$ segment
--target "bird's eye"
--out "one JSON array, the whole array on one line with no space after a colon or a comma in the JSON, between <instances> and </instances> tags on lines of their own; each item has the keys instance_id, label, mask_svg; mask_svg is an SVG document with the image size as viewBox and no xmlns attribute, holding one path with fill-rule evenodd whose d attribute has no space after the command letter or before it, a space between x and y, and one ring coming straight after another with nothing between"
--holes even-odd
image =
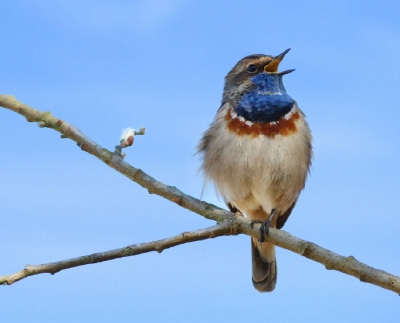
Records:
<instances>
[{"instance_id":1,"label":"bird's eye","mask_svg":"<svg viewBox=\"0 0 400 323\"><path fill-rule=\"evenodd\" d=\"M252 64L248 66L247 71L250 73L255 73L257 70L257 66L253 64Z\"/></svg>"}]
</instances>

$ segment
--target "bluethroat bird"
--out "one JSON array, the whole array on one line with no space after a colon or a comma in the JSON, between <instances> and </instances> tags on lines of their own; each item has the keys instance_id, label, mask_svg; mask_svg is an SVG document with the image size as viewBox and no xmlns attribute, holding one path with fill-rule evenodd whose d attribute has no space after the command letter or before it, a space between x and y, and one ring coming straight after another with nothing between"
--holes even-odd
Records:
<instances>
[{"instance_id":1,"label":"bluethroat bird","mask_svg":"<svg viewBox=\"0 0 400 323\"><path fill-rule=\"evenodd\" d=\"M274 245L263 241L270 227L281 229L291 213L305 184L312 158L311 133L304 114L293 99L287 94L282 82L282 76L295 70L278 71L278 67L288 50L277 56L258 54L248 56L240 60L226 76L221 106L209 128L204 134L198 146L198 151L202 156L202 167L205 177L205 183L211 180L229 208L234 213L241 212L254 222L261 222L261 239L251 238L252 262L252 279L254 287L261 292L268 292L274 290L277 279L277 265Z\"/></svg>"}]
</instances>

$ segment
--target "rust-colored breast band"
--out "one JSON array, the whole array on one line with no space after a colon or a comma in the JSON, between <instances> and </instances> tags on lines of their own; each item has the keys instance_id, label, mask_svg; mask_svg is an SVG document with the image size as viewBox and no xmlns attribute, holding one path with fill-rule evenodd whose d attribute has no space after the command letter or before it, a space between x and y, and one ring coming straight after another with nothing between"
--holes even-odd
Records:
<instances>
[{"instance_id":1,"label":"rust-colored breast band","mask_svg":"<svg viewBox=\"0 0 400 323\"><path fill-rule=\"evenodd\" d=\"M235 133L240 136L246 136L256 137L260 135L264 135L270 138L274 138L276 135L287 136L297 132L296 122L300 117L299 111L297 111L291 115L289 119L286 119L285 116L281 117L278 121L274 122L247 122L242 118L232 116L232 111L230 108L225 116L225 119L227 123L227 128L231 131Z\"/></svg>"}]
</instances>

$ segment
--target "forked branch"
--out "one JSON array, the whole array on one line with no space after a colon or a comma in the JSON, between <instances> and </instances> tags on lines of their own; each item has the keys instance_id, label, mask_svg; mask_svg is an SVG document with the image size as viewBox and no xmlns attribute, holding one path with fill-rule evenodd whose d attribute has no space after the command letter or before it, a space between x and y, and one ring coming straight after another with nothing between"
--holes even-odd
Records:
<instances>
[{"instance_id":1,"label":"forked branch","mask_svg":"<svg viewBox=\"0 0 400 323\"><path fill-rule=\"evenodd\" d=\"M133 245L123 248L114 250L52 263L35 266L27 265L25 269L13 274L0 277L0 284L11 284L26 277L42 273L55 273L62 270L78 266L134 255L151 251L160 251L181 244L224 235L244 234L255 237L259 237L260 224L251 225L250 221L243 217L235 215L227 211L183 193L173 186L169 186L157 181L142 171L130 165L124 161L120 152L113 153L94 142L74 126L55 117L49 112L42 112L34 109L18 101L12 96L0 95L0 106L22 115L30 122L37 122L40 127L51 128L61 133L63 138L68 138L76 142L81 149L91 154L148 190L150 194L157 194L179 205L208 219L216 221L218 225L205 229L198 230L162 240ZM328 269L336 270L353 276L364 282L373 284L400 294L400 277L388 273L368 266L358 261L352 256L344 257L310 242L295 237L284 231L271 228L266 240L278 246L292 251L322 264Z\"/></svg>"}]
</instances>

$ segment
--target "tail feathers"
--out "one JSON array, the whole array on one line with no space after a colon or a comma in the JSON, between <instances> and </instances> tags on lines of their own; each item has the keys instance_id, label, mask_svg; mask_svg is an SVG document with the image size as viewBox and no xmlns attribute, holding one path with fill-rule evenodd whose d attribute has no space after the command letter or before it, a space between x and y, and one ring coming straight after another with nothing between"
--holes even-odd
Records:
<instances>
[{"instance_id":1,"label":"tail feathers","mask_svg":"<svg viewBox=\"0 0 400 323\"><path fill-rule=\"evenodd\" d=\"M264 242L263 244L258 243L258 240L254 241L252 237L251 241L252 257L252 278L253 284L256 289L261 292L270 292L274 290L277 280L277 267L275 255L275 246L269 243Z\"/></svg>"}]
</instances>

